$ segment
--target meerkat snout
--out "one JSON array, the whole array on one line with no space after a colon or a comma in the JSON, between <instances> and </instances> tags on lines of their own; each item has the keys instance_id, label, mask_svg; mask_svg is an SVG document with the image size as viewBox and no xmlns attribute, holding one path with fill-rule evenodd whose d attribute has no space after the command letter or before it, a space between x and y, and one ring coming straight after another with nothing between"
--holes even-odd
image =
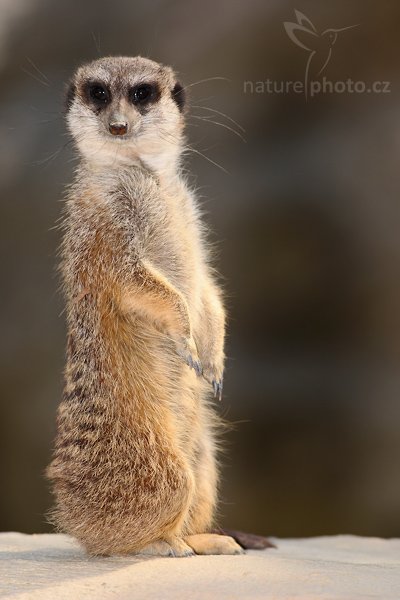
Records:
<instances>
[{"instance_id":1,"label":"meerkat snout","mask_svg":"<svg viewBox=\"0 0 400 600\"><path fill-rule=\"evenodd\" d=\"M109 122L109 130L111 134L117 136L121 136L125 135L128 131L128 124L126 121L120 120L114 120Z\"/></svg>"}]
</instances>

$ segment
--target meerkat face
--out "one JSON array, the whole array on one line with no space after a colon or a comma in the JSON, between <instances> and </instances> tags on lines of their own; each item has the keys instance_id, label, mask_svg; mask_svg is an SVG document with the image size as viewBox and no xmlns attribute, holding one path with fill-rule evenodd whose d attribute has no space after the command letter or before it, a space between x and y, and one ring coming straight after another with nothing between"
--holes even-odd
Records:
<instances>
[{"instance_id":1,"label":"meerkat face","mask_svg":"<svg viewBox=\"0 0 400 600\"><path fill-rule=\"evenodd\" d=\"M185 100L183 87L177 82L174 72L169 68L144 58L110 57L97 60L78 69L70 84L67 96L67 124L79 150L86 160L92 164L112 167L121 165L142 164L156 171L163 171L176 167L183 145L183 131L184 125L183 112Z\"/></svg>"}]
</instances>

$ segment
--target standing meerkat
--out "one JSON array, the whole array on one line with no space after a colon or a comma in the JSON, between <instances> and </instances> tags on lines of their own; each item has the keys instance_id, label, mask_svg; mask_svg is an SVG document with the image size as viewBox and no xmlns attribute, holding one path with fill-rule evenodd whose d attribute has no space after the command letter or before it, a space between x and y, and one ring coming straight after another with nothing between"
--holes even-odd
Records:
<instances>
[{"instance_id":1,"label":"standing meerkat","mask_svg":"<svg viewBox=\"0 0 400 600\"><path fill-rule=\"evenodd\" d=\"M218 482L215 433L219 421L210 404L213 395L220 396L222 388L225 319L220 290L213 276L196 199L181 175L180 159L184 143L184 91L171 68L143 58L112 57L99 59L78 69L71 82L67 96L67 124L82 158L66 201L61 267L66 303L68 338L64 396L58 410L58 428L53 459L47 471L56 498L52 518L59 528L77 538L90 554L140 553L173 556L197 554L235 554L243 551L232 537L209 533L215 513Z\"/></svg>"}]
</instances>

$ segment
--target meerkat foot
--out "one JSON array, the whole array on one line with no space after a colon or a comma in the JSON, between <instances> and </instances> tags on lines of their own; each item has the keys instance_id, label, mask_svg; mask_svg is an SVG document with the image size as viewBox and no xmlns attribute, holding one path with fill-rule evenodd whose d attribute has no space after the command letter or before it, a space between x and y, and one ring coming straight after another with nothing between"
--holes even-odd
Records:
<instances>
[{"instance_id":1,"label":"meerkat foot","mask_svg":"<svg viewBox=\"0 0 400 600\"><path fill-rule=\"evenodd\" d=\"M187 536L185 538L186 543L193 549L196 554L205 555L232 555L243 554L244 551L241 547L232 537L223 535L206 533L204 534L198 534Z\"/></svg>"},{"instance_id":2,"label":"meerkat foot","mask_svg":"<svg viewBox=\"0 0 400 600\"><path fill-rule=\"evenodd\" d=\"M164 540L158 540L149 544L140 550L137 554L148 556L175 557L186 557L195 555L193 549L180 538L175 538L168 541Z\"/></svg>"}]
</instances>

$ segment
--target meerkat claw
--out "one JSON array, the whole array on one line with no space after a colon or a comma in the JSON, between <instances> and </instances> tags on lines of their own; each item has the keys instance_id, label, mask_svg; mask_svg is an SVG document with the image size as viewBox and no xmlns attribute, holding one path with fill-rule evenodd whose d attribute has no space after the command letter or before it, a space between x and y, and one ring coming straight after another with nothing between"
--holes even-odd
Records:
<instances>
[{"instance_id":1,"label":"meerkat claw","mask_svg":"<svg viewBox=\"0 0 400 600\"><path fill-rule=\"evenodd\" d=\"M185 362L188 366L196 372L197 376L203 375L203 367L201 362L198 357L196 348L195 343L191 340L185 338L177 343L177 350L178 354Z\"/></svg>"},{"instance_id":2,"label":"meerkat claw","mask_svg":"<svg viewBox=\"0 0 400 600\"><path fill-rule=\"evenodd\" d=\"M198 376L201 376L203 372L202 366L200 362L201 361L194 361L193 366L194 369Z\"/></svg>"},{"instance_id":3,"label":"meerkat claw","mask_svg":"<svg viewBox=\"0 0 400 600\"><path fill-rule=\"evenodd\" d=\"M203 371L200 361L196 361L190 356L189 362L188 363L190 367L194 369L194 370L198 376L201 376Z\"/></svg>"},{"instance_id":4,"label":"meerkat claw","mask_svg":"<svg viewBox=\"0 0 400 600\"><path fill-rule=\"evenodd\" d=\"M223 383L223 381L221 378L219 381L213 380L212 382L214 393L214 397L216 398L217 396L220 402L222 398Z\"/></svg>"},{"instance_id":5,"label":"meerkat claw","mask_svg":"<svg viewBox=\"0 0 400 600\"><path fill-rule=\"evenodd\" d=\"M191 354L181 354L182 357L185 361L188 366L195 371L198 376L201 376L203 373L203 369L201 364L199 360L194 360Z\"/></svg>"}]
</instances>

